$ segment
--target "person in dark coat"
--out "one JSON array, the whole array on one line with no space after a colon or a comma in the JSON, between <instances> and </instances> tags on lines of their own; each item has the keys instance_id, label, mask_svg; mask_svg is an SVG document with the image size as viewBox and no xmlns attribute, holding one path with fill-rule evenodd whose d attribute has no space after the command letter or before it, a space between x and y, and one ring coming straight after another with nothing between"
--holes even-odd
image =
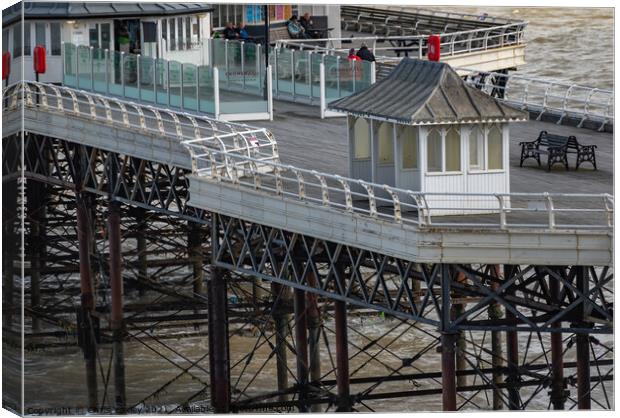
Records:
<instances>
[{"instance_id":1,"label":"person in dark coat","mask_svg":"<svg viewBox=\"0 0 620 418\"><path fill-rule=\"evenodd\" d=\"M240 36L239 35L235 29L234 25L230 22L229 21L226 25L225 29L223 31L223 35L225 39L236 39Z\"/></svg>"},{"instance_id":2,"label":"person in dark coat","mask_svg":"<svg viewBox=\"0 0 620 418\"><path fill-rule=\"evenodd\" d=\"M362 44L356 55L362 60L374 62L375 61L375 57L374 55L368 48L365 44Z\"/></svg>"}]
</instances>

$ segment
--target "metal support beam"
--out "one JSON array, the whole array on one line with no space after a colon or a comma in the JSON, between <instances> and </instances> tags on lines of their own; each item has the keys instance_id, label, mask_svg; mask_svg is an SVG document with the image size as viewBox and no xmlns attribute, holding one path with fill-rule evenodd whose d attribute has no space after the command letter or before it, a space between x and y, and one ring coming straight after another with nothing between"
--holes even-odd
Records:
<instances>
[{"instance_id":1,"label":"metal support beam","mask_svg":"<svg viewBox=\"0 0 620 418\"><path fill-rule=\"evenodd\" d=\"M223 270L211 265L209 269L208 288L209 359L210 365L211 403L215 413L230 413L230 365L228 331L227 302L227 288Z\"/></svg>"},{"instance_id":2,"label":"metal support beam","mask_svg":"<svg viewBox=\"0 0 620 418\"><path fill-rule=\"evenodd\" d=\"M347 313L347 306L345 301L335 301L335 322L336 344L336 361L337 366L336 370L337 388L338 401L337 412L351 412L350 387L349 365L348 344ZM338 268L339 279L344 283L344 269Z\"/></svg>"},{"instance_id":3,"label":"metal support beam","mask_svg":"<svg viewBox=\"0 0 620 418\"><path fill-rule=\"evenodd\" d=\"M286 340L288 333L288 325L289 317L287 313L288 307L291 303L290 293L290 289L283 286L272 281L271 286L271 290L275 301L272 313L276 333L275 344L277 379L277 388L279 393L278 400L282 402L288 401L288 394L282 393L288 389L287 350Z\"/></svg>"},{"instance_id":4,"label":"metal support beam","mask_svg":"<svg viewBox=\"0 0 620 418\"><path fill-rule=\"evenodd\" d=\"M3 288L3 318L4 326L10 328L13 322L14 296L14 279L15 271L14 264L18 247L18 237L16 233L18 218L17 210L18 180L10 180L2 183L2 230L3 234L2 238ZM4 158L10 158L14 160L18 158L19 145L19 140L10 140L3 152L6 154ZM16 169L19 169L20 164L18 161Z\"/></svg>"},{"instance_id":5,"label":"metal support beam","mask_svg":"<svg viewBox=\"0 0 620 418\"><path fill-rule=\"evenodd\" d=\"M202 236L201 232L202 230L201 225L193 222L188 222L188 252L189 260L191 264L193 273L192 285L194 294L197 295L202 295L204 292L203 288L204 276L203 263L204 265L204 255L202 249Z\"/></svg>"},{"instance_id":6,"label":"metal support beam","mask_svg":"<svg viewBox=\"0 0 620 418\"><path fill-rule=\"evenodd\" d=\"M297 377L299 388L299 412L309 412L308 406L305 402L308 394L308 344L307 327L306 298L305 291L299 289L294 289L294 296L295 324L295 343L296 353Z\"/></svg>"},{"instance_id":7,"label":"metal support beam","mask_svg":"<svg viewBox=\"0 0 620 418\"><path fill-rule=\"evenodd\" d=\"M519 389L516 384L519 380L518 372L519 358L518 336L517 331L506 331L506 351L508 372L507 381L509 384L508 394L509 402L509 409L514 410L519 410L521 405L520 398ZM507 280L517 273L517 266L513 265L504 265L504 279ZM508 320L517 321L515 316L511 311L506 311L506 319Z\"/></svg>"},{"instance_id":8,"label":"metal support beam","mask_svg":"<svg viewBox=\"0 0 620 418\"><path fill-rule=\"evenodd\" d=\"M590 365L590 358L589 335L582 333L576 334L577 377L578 409L585 410L591 409ZM577 269L576 281L577 279L577 288L583 295L587 295L589 290L589 286L588 267L580 266ZM585 319L589 312L585 300L581 307L582 326L587 326Z\"/></svg>"},{"instance_id":9,"label":"metal support beam","mask_svg":"<svg viewBox=\"0 0 620 418\"><path fill-rule=\"evenodd\" d=\"M125 373L123 339L124 333L123 308L123 284L122 279L121 240L120 221L121 223L120 203L116 201L110 201L109 206L108 220L109 260L111 295L111 327L113 335L115 402L116 413L125 413L126 405Z\"/></svg>"},{"instance_id":10,"label":"metal support beam","mask_svg":"<svg viewBox=\"0 0 620 418\"><path fill-rule=\"evenodd\" d=\"M147 244L146 230L148 226L146 218L146 210L142 208L136 208L136 245L138 261L138 277L141 282L146 282L148 279ZM138 294L143 295L145 291L145 286L140 285Z\"/></svg>"},{"instance_id":11,"label":"metal support beam","mask_svg":"<svg viewBox=\"0 0 620 418\"><path fill-rule=\"evenodd\" d=\"M497 388L493 390L493 409L498 410L502 409L502 396L500 386L503 382L503 376L500 370L503 366L501 335L500 331L492 330L491 333L491 343L492 359L491 359L493 370L492 377L493 383ZM489 305L488 311L489 319L492 320L500 320L504 316L500 304L496 301L492 301ZM500 278L500 265L491 265L490 272L493 277ZM499 287L498 283L494 282L491 285L491 291L497 291Z\"/></svg>"},{"instance_id":12,"label":"metal support beam","mask_svg":"<svg viewBox=\"0 0 620 418\"><path fill-rule=\"evenodd\" d=\"M550 337L551 341L551 354L552 362L551 366L552 370L551 374L552 378L550 396L551 402L555 410L563 410L567 394L564 385L564 371L563 348L562 333L558 332L553 332ZM550 297L553 304L559 306L560 302L560 280L550 275L548 283ZM561 327L561 320L553 324L554 327Z\"/></svg>"},{"instance_id":13,"label":"metal support beam","mask_svg":"<svg viewBox=\"0 0 620 418\"><path fill-rule=\"evenodd\" d=\"M318 304L318 295L307 291L306 297L307 311L307 320L309 344L309 361L310 381L315 382L317 386L321 378L320 340L321 324L320 312ZM309 273L307 277L310 285L314 287L318 285L314 273ZM321 412L321 404L313 403L311 407L311 412Z\"/></svg>"},{"instance_id":14,"label":"metal support beam","mask_svg":"<svg viewBox=\"0 0 620 418\"><path fill-rule=\"evenodd\" d=\"M451 306L451 277L450 266L446 264L440 265L441 271L441 299L442 304L441 317L441 360L442 382L442 411L456 411L457 407L456 398L456 346L458 334L451 329L450 330L451 316L454 312Z\"/></svg>"}]
</instances>

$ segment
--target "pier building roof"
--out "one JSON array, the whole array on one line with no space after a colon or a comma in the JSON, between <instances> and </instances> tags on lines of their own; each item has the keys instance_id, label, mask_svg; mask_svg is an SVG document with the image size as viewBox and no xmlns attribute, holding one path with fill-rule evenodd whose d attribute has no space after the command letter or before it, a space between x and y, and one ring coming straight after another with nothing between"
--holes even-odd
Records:
<instances>
[{"instance_id":1,"label":"pier building roof","mask_svg":"<svg viewBox=\"0 0 620 418\"><path fill-rule=\"evenodd\" d=\"M412 125L523 121L528 119L527 113L504 104L484 93L467 85L447 63L404 58L396 68L385 78L377 82L365 90L329 104L330 109L349 113L360 116Z\"/></svg>"}]
</instances>

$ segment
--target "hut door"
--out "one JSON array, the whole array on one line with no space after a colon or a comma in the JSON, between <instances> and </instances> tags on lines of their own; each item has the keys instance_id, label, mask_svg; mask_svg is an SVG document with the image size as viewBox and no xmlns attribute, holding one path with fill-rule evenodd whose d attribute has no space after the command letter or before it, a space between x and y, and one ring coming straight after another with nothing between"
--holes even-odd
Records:
<instances>
[{"instance_id":1,"label":"hut door","mask_svg":"<svg viewBox=\"0 0 620 418\"><path fill-rule=\"evenodd\" d=\"M416 126L402 125L396 125L397 150L396 157L396 186L402 189L406 189L414 191L421 191L421 186L420 163L419 158L420 154L419 149L419 128Z\"/></svg>"}]
</instances>

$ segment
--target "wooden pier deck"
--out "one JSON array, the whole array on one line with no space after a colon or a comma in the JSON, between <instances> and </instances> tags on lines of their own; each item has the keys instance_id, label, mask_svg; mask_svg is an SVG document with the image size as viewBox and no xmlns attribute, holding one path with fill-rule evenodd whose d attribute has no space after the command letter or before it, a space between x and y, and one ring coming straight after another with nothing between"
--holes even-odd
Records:
<instances>
[{"instance_id":1,"label":"wooden pier deck","mask_svg":"<svg viewBox=\"0 0 620 418\"><path fill-rule=\"evenodd\" d=\"M512 123L510 133L510 169L511 193L541 192L568 193L613 193L613 134L531 120L524 123ZM254 122L254 125L268 128L274 133L277 142L282 162L303 168L347 176L348 172L348 152L346 118L342 117L323 119L318 118L318 108L289 102L274 101L274 121ZM558 165L550 172L538 167L533 160L526 161L524 168L519 167L520 150L519 141L535 140L541 130L563 135L575 135L581 143L597 145L596 155L598 170L594 171L587 162L575 172L575 155L569 155L570 172Z\"/></svg>"}]
</instances>

